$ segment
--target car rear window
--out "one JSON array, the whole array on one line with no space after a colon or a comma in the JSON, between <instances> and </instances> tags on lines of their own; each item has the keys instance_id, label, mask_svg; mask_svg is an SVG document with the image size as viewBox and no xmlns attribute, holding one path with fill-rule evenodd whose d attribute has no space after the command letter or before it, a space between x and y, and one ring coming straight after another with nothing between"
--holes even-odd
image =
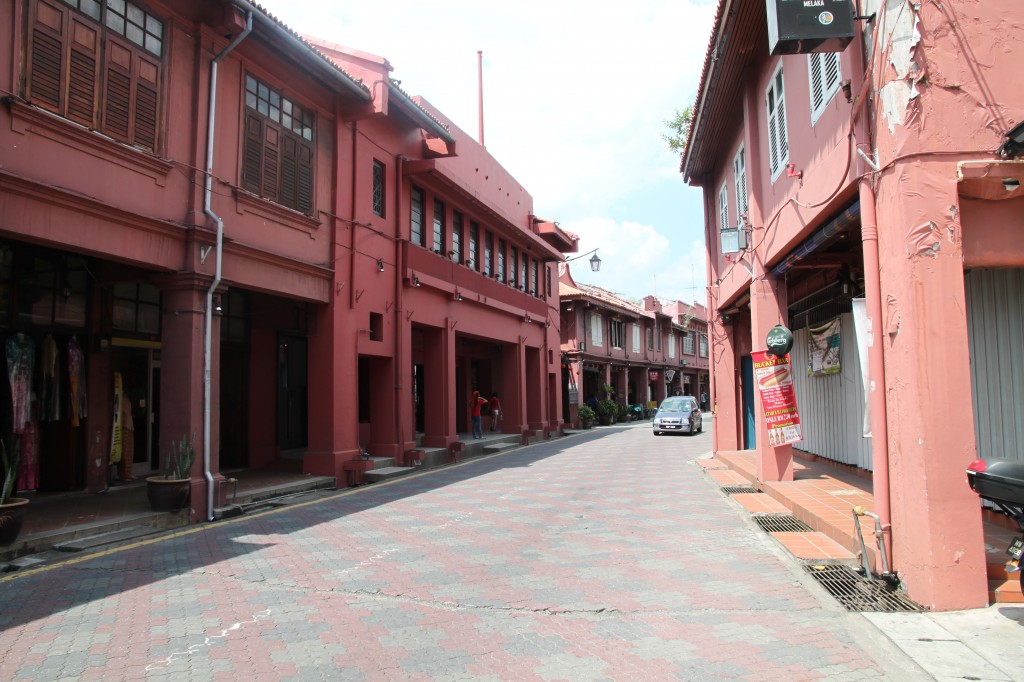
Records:
<instances>
[{"instance_id":1,"label":"car rear window","mask_svg":"<svg viewBox=\"0 0 1024 682\"><path fill-rule=\"evenodd\" d=\"M682 411L694 409L694 401L682 399L674 400L670 399L663 402L660 409L670 411Z\"/></svg>"}]
</instances>

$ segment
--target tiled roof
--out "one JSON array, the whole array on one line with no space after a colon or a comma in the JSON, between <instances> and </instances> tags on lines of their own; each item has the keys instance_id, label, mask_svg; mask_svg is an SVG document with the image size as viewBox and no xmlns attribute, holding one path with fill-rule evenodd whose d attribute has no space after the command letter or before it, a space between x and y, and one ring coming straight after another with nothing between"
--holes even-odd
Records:
<instances>
[{"instance_id":1,"label":"tiled roof","mask_svg":"<svg viewBox=\"0 0 1024 682\"><path fill-rule=\"evenodd\" d=\"M257 3L251 1L251 4L271 21L279 28L301 43L312 53L321 59L333 69L353 83L358 85L360 89L365 91L367 95L370 95L370 90L363 82L361 78L354 77L329 58L301 35L285 24L278 18L266 9Z\"/></svg>"},{"instance_id":2,"label":"tiled roof","mask_svg":"<svg viewBox=\"0 0 1024 682\"><path fill-rule=\"evenodd\" d=\"M394 89L401 93L410 103L421 111L429 118L435 122L446 131L450 133L449 126L428 111L407 92L400 86L401 80L390 79L390 83Z\"/></svg>"}]
</instances>

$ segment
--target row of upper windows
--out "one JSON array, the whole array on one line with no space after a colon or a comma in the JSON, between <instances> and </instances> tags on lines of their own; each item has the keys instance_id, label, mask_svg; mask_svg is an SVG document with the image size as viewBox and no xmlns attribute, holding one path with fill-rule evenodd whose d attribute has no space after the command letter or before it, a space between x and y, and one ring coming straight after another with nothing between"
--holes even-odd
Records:
<instances>
[{"instance_id":1,"label":"row of upper windows","mask_svg":"<svg viewBox=\"0 0 1024 682\"><path fill-rule=\"evenodd\" d=\"M543 265L538 259L530 257L525 250L497 236L495 232L482 227L475 221L466 221L462 213L456 210L452 210L450 230L447 220L447 208L444 202L436 197L432 198L432 221L430 227L430 241L428 245L426 192L414 185L411 190L410 215L411 243L424 248L430 248L436 253L505 284L539 298L549 297L552 293L551 269ZM384 176L382 168L380 173L374 172L374 198L384 193ZM546 280L540 279L542 269Z\"/></svg>"},{"instance_id":2,"label":"row of upper windows","mask_svg":"<svg viewBox=\"0 0 1024 682\"><path fill-rule=\"evenodd\" d=\"M25 84L27 100L61 116L127 144L156 153L161 145L160 117L165 47L165 22L129 0L34 0L29 25ZM314 114L252 75L246 75L243 121L243 146L240 184L245 190L307 215L313 215Z\"/></svg>"},{"instance_id":3,"label":"row of upper windows","mask_svg":"<svg viewBox=\"0 0 1024 682\"><path fill-rule=\"evenodd\" d=\"M781 59L765 91L765 108L767 125L768 161L771 181L778 179L789 160L789 139L786 112L783 66ZM808 54L808 71L812 126L818 120L840 87L841 81L839 53ZM735 199L735 223L730 222L728 182L723 182L719 192L719 228L723 230L742 226L748 209L748 192L746 174L746 155L742 145L733 160L733 187Z\"/></svg>"},{"instance_id":4,"label":"row of upper windows","mask_svg":"<svg viewBox=\"0 0 1024 682\"><path fill-rule=\"evenodd\" d=\"M697 335L692 332L684 332L680 334L669 333L668 338L668 358L675 358L676 340L677 335L682 338L682 355L694 355L694 340ZM622 320L609 319L608 324L608 335L610 346L616 349L625 349L625 324ZM596 347L602 347L604 343L604 323L603 316L599 313L591 313L590 318L590 342ZM655 327L646 327L647 350L653 351L657 345L657 351L662 351L662 335ZM641 324L632 323L632 352L641 352ZM707 357L708 348L706 335L700 334L700 357Z\"/></svg>"}]
</instances>

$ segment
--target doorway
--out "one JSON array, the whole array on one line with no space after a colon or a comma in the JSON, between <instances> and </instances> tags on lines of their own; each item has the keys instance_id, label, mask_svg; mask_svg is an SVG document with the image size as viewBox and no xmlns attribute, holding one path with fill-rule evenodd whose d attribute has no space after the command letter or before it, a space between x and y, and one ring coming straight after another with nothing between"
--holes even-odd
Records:
<instances>
[{"instance_id":1,"label":"doorway","mask_svg":"<svg viewBox=\"0 0 1024 682\"><path fill-rule=\"evenodd\" d=\"M308 377L307 373L308 359L308 346L306 337L291 334L279 334L278 343L277 418L278 447L283 451L306 448L308 441Z\"/></svg>"}]
</instances>

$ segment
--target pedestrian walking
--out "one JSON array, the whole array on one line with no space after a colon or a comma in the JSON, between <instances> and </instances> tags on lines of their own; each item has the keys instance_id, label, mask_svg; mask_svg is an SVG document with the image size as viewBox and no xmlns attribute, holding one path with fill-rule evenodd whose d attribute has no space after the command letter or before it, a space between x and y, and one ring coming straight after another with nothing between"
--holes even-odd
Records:
<instances>
[{"instance_id":1,"label":"pedestrian walking","mask_svg":"<svg viewBox=\"0 0 1024 682\"><path fill-rule=\"evenodd\" d=\"M496 431L501 415L501 406L497 392L493 392L489 404L491 420L491 425L490 429L492 432Z\"/></svg>"},{"instance_id":2,"label":"pedestrian walking","mask_svg":"<svg viewBox=\"0 0 1024 682\"><path fill-rule=\"evenodd\" d=\"M483 407L488 404L488 401L480 395L480 392L475 390L472 395L470 405L472 421L473 437L476 439L482 439L483 435L482 416L481 411Z\"/></svg>"}]
</instances>

